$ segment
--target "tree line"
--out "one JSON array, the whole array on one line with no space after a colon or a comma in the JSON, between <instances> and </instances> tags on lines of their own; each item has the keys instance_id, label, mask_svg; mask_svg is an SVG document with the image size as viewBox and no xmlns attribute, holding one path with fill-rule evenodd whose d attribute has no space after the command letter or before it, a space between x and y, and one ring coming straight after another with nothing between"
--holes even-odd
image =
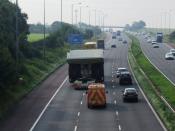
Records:
<instances>
[{"instance_id":1,"label":"tree line","mask_svg":"<svg viewBox=\"0 0 175 131\"><path fill-rule=\"evenodd\" d=\"M27 36L30 32L33 33L43 33L43 28L44 28L42 24L27 24L27 21L28 17L26 13L21 12L21 9L14 4L12 3L8 0L0 0L0 89L5 89L6 87L10 87L11 85L15 85L18 80L22 74L26 73L30 74L27 70L24 63L25 60L28 59L38 58L43 59L42 51L41 51L43 48L43 44L45 44L46 48L56 48L63 47L67 41L68 36L72 33L78 33L83 35L85 39L89 39L90 38L94 35L94 31L99 33L102 31L97 27L89 26L85 24L84 23L81 29L75 26L65 23L61 23L57 21L53 22L54 23L46 27L46 33L50 33L49 37L47 37L45 42L42 40L38 42L32 43L32 44L27 41ZM16 49L16 39L18 39L19 41L19 61L17 64ZM18 18L19 24L18 37L16 38L16 10L18 13Z\"/></svg>"}]
</instances>

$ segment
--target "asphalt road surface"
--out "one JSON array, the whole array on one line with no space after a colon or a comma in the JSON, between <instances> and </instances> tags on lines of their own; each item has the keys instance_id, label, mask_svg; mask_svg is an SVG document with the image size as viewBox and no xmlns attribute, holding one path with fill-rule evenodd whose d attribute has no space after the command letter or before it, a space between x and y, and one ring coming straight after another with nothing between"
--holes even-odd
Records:
<instances>
[{"instance_id":1,"label":"asphalt road surface","mask_svg":"<svg viewBox=\"0 0 175 131\"><path fill-rule=\"evenodd\" d=\"M170 51L171 47L164 43L159 43L159 48L152 48L154 47L150 44L152 43L147 43L145 39L141 37L142 38L139 38L141 45L142 48L144 52L149 59L162 73L174 83L175 83L175 60L165 60L165 54Z\"/></svg>"},{"instance_id":2,"label":"asphalt road surface","mask_svg":"<svg viewBox=\"0 0 175 131\"><path fill-rule=\"evenodd\" d=\"M24 127L26 123L25 119L30 120L30 116L24 117L25 115L16 121L16 127L12 123L8 125L7 121L4 127L3 125L3 130L23 131L31 129L31 131L163 131L162 127L157 119L143 96L139 90L138 86L134 81L132 86L121 86L119 85L115 75L115 71L117 67L126 67L129 69L127 58L128 53L128 44L123 44L115 40L111 40L111 35L108 34L108 41L106 47L109 48L104 51L105 57L105 63L104 67L105 71L105 83L108 91L107 98L107 108L103 109L89 109L87 108L85 91L78 91L71 88L66 76L67 72L67 67L64 67L63 71L59 72L58 70L55 74L56 78L51 80L52 85L48 85L51 83L46 83L42 86L53 86L57 85L57 92L51 101L47 104L46 108L42 107L43 111L38 119L35 115L35 122L32 120L28 122L31 123L26 126L29 128L19 128ZM123 103L122 98L122 92L125 87L134 87L138 90L139 94L139 103ZM65 77L60 80L63 82L57 82L62 72ZM116 48L110 48L111 44L116 44ZM17 115L12 115L17 117L20 114L15 114ZM37 99L42 99L41 97ZM23 126L23 121L25 122Z\"/></svg>"}]
</instances>

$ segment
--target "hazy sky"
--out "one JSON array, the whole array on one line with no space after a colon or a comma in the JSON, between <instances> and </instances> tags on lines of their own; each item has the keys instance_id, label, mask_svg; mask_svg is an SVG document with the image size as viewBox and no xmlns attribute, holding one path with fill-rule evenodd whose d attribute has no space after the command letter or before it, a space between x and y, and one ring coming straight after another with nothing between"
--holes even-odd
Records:
<instances>
[{"instance_id":1,"label":"hazy sky","mask_svg":"<svg viewBox=\"0 0 175 131\"><path fill-rule=\"evenodd\" d=\"M130 24L134 21L142 19L142 20L146 21L147 25L156 27L159 26L169 26L169 20L171 24L171 27L175 27L175 0L63 0L63 21L71 23L71 7L72 3L77 3L81 1L83 6L89 6L89 8L83 7L82 8L82 21L88 23L88 13L90 9L91 15L91 24L95 24L95 13L94 9L98 10L97 12L97 16L101 15L102 13L100 12L104 12L104 14L106 14L105 20L105 24L108 25L115 25L122 26L128 23ZM43 18L43 1L45 0L17 0L19 1L19 5L23 12L27 13L29 18L28 21L30 23L34 23L41 22L42 24ZM46 22L49 24L56 20L60 20L60 1L62 0L46 0ZM79 7L77 6L76 5L74 9L78 10L78 22L79 20ZM97 25L99 22L99 17L97 17ZM74 22L75 20L75 15L74 17ZM16 0L12 0L10 1L14 1ZM170 15L171 13L171 17L169 17ZM162 21L161 23L161 19L162 17ZM171 20L168 19L171 18ZM166 22L165 20L166 17Z\"/></svg>"}]
</instances>

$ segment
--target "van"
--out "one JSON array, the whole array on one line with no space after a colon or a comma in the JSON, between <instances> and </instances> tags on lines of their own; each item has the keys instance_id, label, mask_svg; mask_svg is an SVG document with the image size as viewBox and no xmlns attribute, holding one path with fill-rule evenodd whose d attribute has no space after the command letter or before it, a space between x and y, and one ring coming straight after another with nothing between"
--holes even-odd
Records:
<instances>
[{"instance_id":1,"label":"van","mask_svg":"<svg viewBox=\"0 0 175 131\"><path fill-rule=\"evenodd\" d=\"M90 84L88 87L87 94L87 104L88 108L97 107L106 107L106 93L109 93L105 91L105 85L100 83L92 83L94 84Z\"/></svg>"}]
</instances>

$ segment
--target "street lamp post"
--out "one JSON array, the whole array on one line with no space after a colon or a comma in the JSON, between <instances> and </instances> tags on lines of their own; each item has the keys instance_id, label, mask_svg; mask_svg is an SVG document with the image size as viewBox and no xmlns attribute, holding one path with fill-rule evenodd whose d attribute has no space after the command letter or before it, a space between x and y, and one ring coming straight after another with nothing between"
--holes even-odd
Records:
<instances>
[{"instance_id":1,"label":"street lamp post","mask_svg":"<svg viewBox=\"0 0 175 131\"><path fill-rule=\"evenodd\" d=\"M61 25L62 23L62 19L63 7L62 9L63 5L62 0L61 1Z\"/></svg>"},{"instance_id":2,"label":"street lamp post","mask_svg":"<svg viewBox=\"0 0 175 131\"><path fill-rule=\"evenodd\" d=\"M19 26L18 13L18 0L16 0L16 28L15 26L16 30L15 33L16 31L16 71L18 75L18 71L19 57Z\"/></svg>"},{"instance_id":3,"label":"street lamp post","mask_svg":"<svg viewBox=\"0 0 175 131\"><path fill-rule=\"evenodd\" d=\"M74 5L81 5L81 3L74 3L76 4L72 4L71 8L72 7L71 15L72 13L72 26L74 22L74 17L73 19L74 13Z\"/></svg>"},{"instance_id":4,"label":"street lamp post","mask_svg":"<svg viewBox=\"0 0 175 131\"><path fill-rule=\"evenodd\" d=\"M44 33L43 48L43 58L45 62L46 54L45 47L46 49L45 45L46 44L45 41L46 34L45 36L46 31L45 26L45 0L44 1L44 31L43 29Z\"/></svg>"}]
</instances>

